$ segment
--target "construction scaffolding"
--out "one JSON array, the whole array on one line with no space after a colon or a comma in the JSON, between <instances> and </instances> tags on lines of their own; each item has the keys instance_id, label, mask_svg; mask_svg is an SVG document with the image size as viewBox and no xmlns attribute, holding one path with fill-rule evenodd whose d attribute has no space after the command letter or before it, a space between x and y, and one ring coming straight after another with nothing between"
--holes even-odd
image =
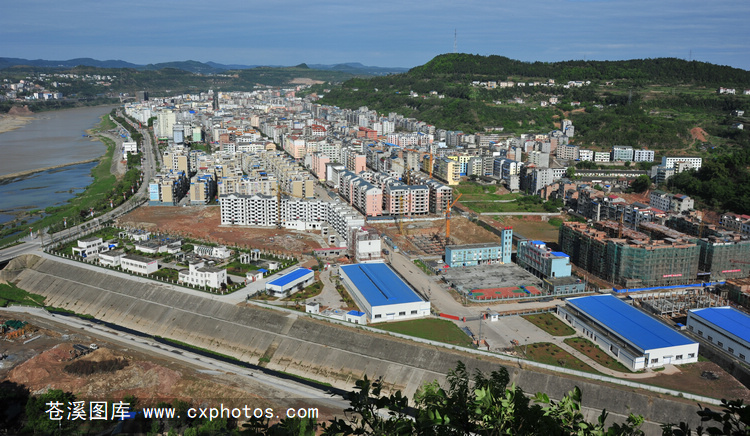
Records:
<instances>
[{"instance_id":1,"label":"construction scaffolding","mask_svg":"<svg viewBox=\"0 0 750 436\"><path fill-rule=\"evenodd\" d=\"M659 316L675 317L686 316L688 310L695 309L724 306L728 305L728 301L720 296L709 292L707 288L700 288L696 289L688 289L642 295L634 294L630 296L637 301L646 309Z\"/></svg>"}]
</instances>

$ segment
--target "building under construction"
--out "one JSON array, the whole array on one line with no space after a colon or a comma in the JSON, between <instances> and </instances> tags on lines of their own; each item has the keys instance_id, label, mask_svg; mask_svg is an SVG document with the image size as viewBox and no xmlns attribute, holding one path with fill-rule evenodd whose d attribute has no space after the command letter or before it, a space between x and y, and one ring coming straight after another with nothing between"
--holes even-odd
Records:
<instances>
[{"instance_id":1,"label":"building under construction","mask_svg":"<svg viewBox=\"0 0 750 436\"><path fill-rule=\"evenodd\" d=\"M669 237L662 239L652 239L647 234L627 228L620 223L602 221L590 226L584 223L565 223L561 226L559 241L561 250L571 256L571 261L579 267L603 279L628 288L638 287L680 285L695 281L698 271L698 263L700 250L694 238Z\"/></svg>"},{"instance_id":2,"label":"building under construction","mask_svg":"<svg viewBox=\"0 0 750 436\"><path fill-rule=\"evenodd\" d=\"M713 280L723 280L737 278L742 278L750 276L750 238L737 232L718 229L714 226L705 223L696 217L682 216L675 216L666 221L666 226L696 237L700 248L699 269L699 276Z\"/></svg>"}]
</instances>

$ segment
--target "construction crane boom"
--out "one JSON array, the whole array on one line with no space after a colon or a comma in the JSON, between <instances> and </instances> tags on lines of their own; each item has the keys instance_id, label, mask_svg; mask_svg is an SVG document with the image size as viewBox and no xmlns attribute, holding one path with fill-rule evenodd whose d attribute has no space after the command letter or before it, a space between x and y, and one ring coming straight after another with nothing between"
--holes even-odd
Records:
<instances>
[{"instance_id":1,"label":"construction crane boom","mask_svg":"<svg viewBox=\"0 0 750 436\"><path fill-rule=\"evenodd\" d=\"M459 191L458 195L448 207L445 213L446 215L446 242L450 237L450 226L451 212L452 208L456 203L462 195Z\"/></svg>"}]
</instances>

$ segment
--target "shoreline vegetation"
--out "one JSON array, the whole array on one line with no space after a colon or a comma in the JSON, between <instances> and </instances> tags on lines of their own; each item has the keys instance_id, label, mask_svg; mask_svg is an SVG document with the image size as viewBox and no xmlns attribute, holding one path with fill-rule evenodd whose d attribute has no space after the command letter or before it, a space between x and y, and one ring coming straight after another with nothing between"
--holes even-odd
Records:
<instances>
[{"instance_id":1,"label":"shoreline vegetation","mask_svg":"<svg viewBox=\"0 0 750 436\"><path fill-rule=\"evenodd\" d=\"M116 177L111 173L112 161L116 149L114 141L97 133L113 128L114 124L109 117L110 113L102 114L100 123L85 132L93 138L101 142L107 148L103 155L89 160L64 164L48 168L30 170L9 175L0 176L0 180L11 177L18 177L22 175L91 162L99 162L91 171L93 181L78 195L72 198L62 205L41 210L37 210L17 216L15 220L3 226L3 234L0 238L0 246L10 243L18 237L14 228L9 228L8 225L17 225L37 213L43 213L42 217L38 220L27 225L35 231L61 223L65 217L72 224L81 219L77 215L75 209L85 208L87 210L91 207L116 184ZM12 234L5 233L12 231ZM20 226L16 228L20 230Z\"/></svg>"}]
</instances>

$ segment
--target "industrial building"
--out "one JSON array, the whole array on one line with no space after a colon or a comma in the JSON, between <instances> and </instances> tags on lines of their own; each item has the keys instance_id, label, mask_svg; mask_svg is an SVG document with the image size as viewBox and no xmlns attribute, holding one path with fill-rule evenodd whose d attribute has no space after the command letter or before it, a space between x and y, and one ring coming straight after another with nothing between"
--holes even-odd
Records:
<instances>
[{"instance_id":1,"label":"industrial building","mask_svg":"<svg viewBox=\"0 0 750 436\"><path fill-rule=\"evenodd\" d=\"M733 356L747 363L750 355L750 316L731 307L714 307L690 310L687 319L687 326L690 331L700 336Z\"/></svg>"},{"instance_id":2,"label":"industrial building","mask_svg":"<svg viewBox=\"0 0 750 436\"><path fill-rule=\"evenodd\" d=\"M452 268L459 267L498 264L507 264L511 262L512 240L512 228L507 227L501 231L502 244L490 243L484 243L461 245L449 245L445 247L445 263Z\"/></svg>"},{"instance_id":3,"label":"industrial building","mask_svg":"<svg viewBox=\"0 0 750 436\"><path fill-rule=\"evenodd\" d=\"M583 223L564 222L560 229L560 246L563 252L569 254L573 263L582 269L613 283L627 287L665 286L691 283L697 278L700 249L693 238L678 238L652 239L647 234L627 228L620 224L608 221L596 222L593 227Z\"/></svg>"},{"instance_id":4,"label":"industrial building","mask_svg":"<svg viewBox=\"0 0 750 436\"><path fill-rule=\"evenodd\" d=\"M526 270L543 279L543 285L548 293L554 295L567 295L585 292L585 284L581 280L571 276L572 268L570 261L570 256L563 252L553 251L542 241L520 240L517 245L517 263Z\"/></svg>"},{"instance_id":5,"label":"industrial building","mask_svg":"<svg viewBox=\"0 0 750 436\"><path fill-rule=\"evenodd\" d=\"M569 298L564 306L558 306L558 314L586 336L633 371L649 368L661 367L667 364L683 364L697 362L699 345L673 329L611 295L595 295L592 296Z\"/></svg>"},{"instance_id":6,"label":"industrial building","mask_svg":"<svg viewBox=\"0 0 750 436\"><path fill-rule=\"evenodd\" d=\"M342 265L339 270L342 283L360 308L366 312L369 323L381 322L391 320L403 320L430 316L430 303L424 300L407 284L400 279L390 267L383 263Z\"/></svg>"},{"instance_id":7,"label":"industrial building","mask_svg":"<svg viewBox=\"0 0 750 436\"><path fill-rule=\"evenodd\" d=\"M287 297L313 283L314 279L314 271L310 269L300 267L289 273L266 284L266 291L271 295L282 298Z\"/></svg>"}]
</instances>

